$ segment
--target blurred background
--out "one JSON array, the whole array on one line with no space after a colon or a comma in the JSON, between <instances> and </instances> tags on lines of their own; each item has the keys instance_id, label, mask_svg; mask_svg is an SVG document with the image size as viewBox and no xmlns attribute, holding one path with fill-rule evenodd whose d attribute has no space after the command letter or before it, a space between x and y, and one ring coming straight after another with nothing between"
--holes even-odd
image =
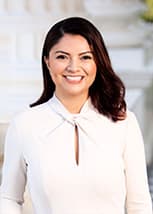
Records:
<instances>
[{"instance_id":1,"label":"blurred background","mask_svg":"<svg viewBox=\"0 0 153 214\"><path fill-rule=\"evenodd\" d=\"M98 27L102 34L110 55L114 69L125 83L126 89L126 99L129 109L135 112L141 128L144 137L146 157L148 173L148 179L152 196L153 198L153 0L75 0L0 0L0 101L1 99L0 108L0 175L3 158L4 139L7 127L13 116L25 108L39 97L42 91L41 54L42 47L45 36L51 25L63 18L71 16L81 16L89 19ZM31 206L28 194L25 195L26 200L24 213L31 214Z\"/></svg>"}]
</instances>

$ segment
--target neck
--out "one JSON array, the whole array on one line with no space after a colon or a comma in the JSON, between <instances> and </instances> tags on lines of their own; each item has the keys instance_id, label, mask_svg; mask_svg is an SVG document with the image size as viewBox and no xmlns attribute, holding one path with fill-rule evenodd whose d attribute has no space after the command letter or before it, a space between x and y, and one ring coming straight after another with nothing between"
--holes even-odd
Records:
<instances>
[{"instance_id":1,"label":"neck","mask_svg":"<svg viewBox=\"0 0 153 214\"><path fill-rule=\"evenodd\" d=\"M86 96L84 95L75 96L75 95L62 96L58 95L55 93L56 96L65 107L69 112L75 114L79 113L82 107L87 100L88 98L87 94Z\"/></svg>"}]
</instances>

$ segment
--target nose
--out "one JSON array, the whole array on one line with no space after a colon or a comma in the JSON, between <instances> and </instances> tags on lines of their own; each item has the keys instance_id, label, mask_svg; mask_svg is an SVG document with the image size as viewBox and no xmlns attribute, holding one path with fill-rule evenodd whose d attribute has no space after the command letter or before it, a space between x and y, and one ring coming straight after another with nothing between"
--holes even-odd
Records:
<instances>
[{"instance_id":1,"label":"nose","mask_svg":"<svg viewBox=\"0 0 153 214\"><path fill-rule=\"evenodd\" d=\"M79 63L77 59L71 59L67 67L67 71L71 72L75 72L79 71L80 64Z\"/></svg>"}]
</instances>

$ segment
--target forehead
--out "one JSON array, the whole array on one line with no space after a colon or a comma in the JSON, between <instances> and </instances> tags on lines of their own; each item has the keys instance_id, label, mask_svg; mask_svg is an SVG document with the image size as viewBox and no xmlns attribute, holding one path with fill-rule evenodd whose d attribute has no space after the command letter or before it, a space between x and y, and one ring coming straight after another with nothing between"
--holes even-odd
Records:
<instances>
[{"instance_id":1,"label":"forehead","mask_svg":"<svg viewBox=\"0 0 153 214\"><path fill-rule=\"evenodd\" d=\"M68 50L72 51L73 50L78 51L83 50L87 51L91 50L90 46L89 46L88 42L85 37L82 36L77 34L78 35L68 34L64 34L64 36L50 49L53 50L63 49L68 51Z\"/></svg>"}]
</instances>

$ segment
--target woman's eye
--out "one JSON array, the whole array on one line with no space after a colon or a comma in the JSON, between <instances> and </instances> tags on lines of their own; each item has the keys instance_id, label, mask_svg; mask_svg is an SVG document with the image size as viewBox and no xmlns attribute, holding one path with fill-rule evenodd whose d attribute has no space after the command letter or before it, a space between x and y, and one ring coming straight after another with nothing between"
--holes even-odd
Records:
<instances>
[{"instance_id":1,"label":"woman's eye","mask_svg":"<svg viewBox=\"0 0 153 214\"><path fill-rule=\"evenodd\" d=\"M66 59L68 57L64 55L59 55L55 57L57 58L55 59Z\"/></svg>"},{"instance_id":2,"label":"woman's eye","mask_svg":"<svg viewBox=\"0 0 153 214\"><path fill-rule=\"evenodd\" d=\"M88 55L85 55L81 57L83 60L87 60L92 59L92 56Z\"/></svg>"}]
</instances>

